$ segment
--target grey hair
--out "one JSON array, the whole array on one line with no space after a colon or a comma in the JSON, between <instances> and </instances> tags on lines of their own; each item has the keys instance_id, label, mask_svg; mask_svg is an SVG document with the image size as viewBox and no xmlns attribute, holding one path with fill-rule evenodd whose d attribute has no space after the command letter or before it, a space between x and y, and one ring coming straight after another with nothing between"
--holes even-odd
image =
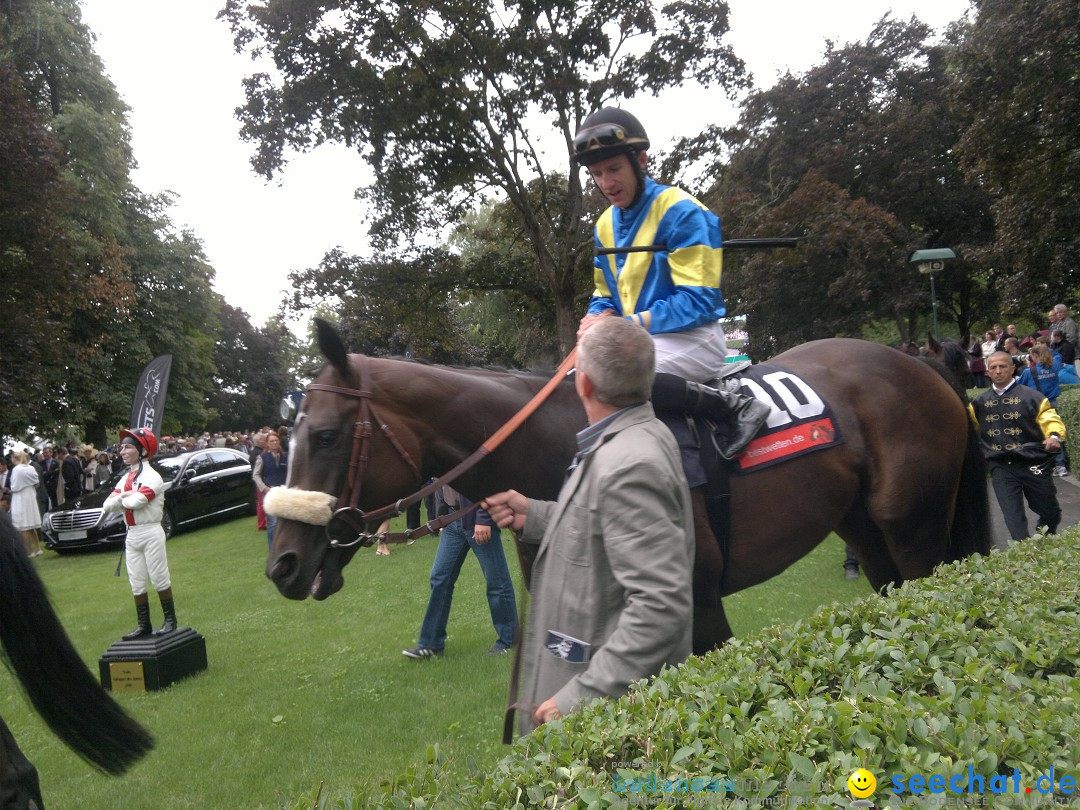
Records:
<instances>
[{"instance_id":1,"label":"grey hair","mask_svg":"<svg viewBox=\"0 0 1080 810\"><path fill-rule=\"evenodd\" d=\"M577 368L589 377L595 388L595 397L601 403L614 407L626 407L639 404L649 399L655 375L655 353L652 339L645 329L621 317L605 317L592 326L584 335L578 345Z\"/></svg>"}]
</instances>

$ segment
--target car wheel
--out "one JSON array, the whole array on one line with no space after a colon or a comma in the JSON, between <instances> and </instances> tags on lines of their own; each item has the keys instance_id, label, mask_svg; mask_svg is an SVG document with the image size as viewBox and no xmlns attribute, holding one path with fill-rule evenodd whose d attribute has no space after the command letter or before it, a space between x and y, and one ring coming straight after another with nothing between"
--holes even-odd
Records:
<instances>
[{"instance_id":1,"label":"car wheel","mask_svg":"<svg viewBox=\"0 0 1080 810\"><path fill-rule=\"evenodd\" d=\"M164 531L166 540L170 539L173 535L175 530L175 522L172 513L167 507L163 513L161 524Z\"/></svg>"}]
</instances>

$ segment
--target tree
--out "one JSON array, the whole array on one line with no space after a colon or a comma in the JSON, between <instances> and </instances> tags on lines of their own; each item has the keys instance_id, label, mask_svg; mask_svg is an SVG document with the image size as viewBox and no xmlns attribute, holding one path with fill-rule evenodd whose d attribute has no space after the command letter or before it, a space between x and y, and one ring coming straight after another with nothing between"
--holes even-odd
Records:
<instances>
[{"instance_id":1,"label":"tree","mask_svg":"<svg viewBox=\"0 0 1080 810\"><path fill-rule=\"evenodd\" d=\"M247 103L240 113L243 136L257 144L253 167L268 178L283 169L288 149L306 150L331 140L355 147L374 169L375 181L364 193L378 211L371 232L379 248L407 241L420 231L456 221L486 193L496 193L514 207L538 269L554 300L558 332L564 350L573 344L580 312L576 299L582 255L591 252L591 241L581 238L582 188L579 173L571 164L572 136L585 115L606 102L644 92L655 93L688 80L733 89L744 84L744 66L721 40L728 29L728 4L691 0L665 6L661 11L635 0L504 3L477 3L470 0L296 3L292 0L269 0L258 5L229 0L222 14L232 27L237 48L272 60L277 73L258 72L246 81ZM533 206L528 182L548 183L553 171L569 173L565 191L539 193L540 207Z\"/></svg>"},{"instance_id":2,"label":"tree","mask_svg":"<svg viewBox=\"0 0 1080 810\"><path fill-rule=\"evenodd\" d=\"M0 418L0 434L17 434L35 421L36 408L47 398L49 378L41 370L64 363L66 317L73 308L75 291L69 282L79 271L69 245L70 233L63 221L75 191L62 174L63 150L48 133L42 121L25 98L25 88L10 59L0 60L0 279L0 312L0 398L4 403Z\"/></svg>"},{"instance_id":3,"label":"tree","mask_svg":"<svg viewBox=\"0 0 1080 810\"><path fill-rule=\"evenodd\" d=\"M753 234L739 217L740 212L773 206L789 198L813 171L845 191L852 200L861 200L893 215L910 235L892 248L901 251L930 246L951 246L962 256L989 242L993 235L988 196L961 173L954 148L964 125L949 106L947 58L950 47L927 45L931 30L916 20L901 22L885 17L874 26L865 41L826 51L824 62L801 75L786 74L773 88L753 94L745 101L738 128L685 142L680 148L682 162L730 152L730 159L710 172L719 181L704 197L724 209L726 231ZM943 308L952 314L963 332L975 317L993 310L996 299L983 282L984 274L977 262L960 261L938 279ZM907 295L917 278L910 268L911 279L900 283L894 303L914 309L889 313L906 322L929 301ZM805 223L791 222L791 234L822 232L813 211L807 208ZM892 267L905 255L867 256L873 267ZM816 286L822 291L833 287L833 276L825 275ZM869 302L873 311L890 310L888 302ZM890 287L875 288L888 299L894 293ZM724 201L742 200L738 206ZM756 203L747 205L748 194Z\"/></svg>"},{"instance_id":4,"label":"tree","mask_svg":"<svg viewBox=\"0 0 1080 810\"><path fill-rule=\"evenodd\" d=\"M190 233L177 233L168 218L169 198L142 194L129 180L133 162L125 106L93 49L93 36L81 21L78 3L68 0L14 0L0 7L0 48L5 57L0 74L0 151L4 151L0 180L0 266L16 280L3 293L17 293L11 338L2 351L12 350L33 369L22 385L12 386L0 375L11 396L5 399L5 425L19 433L30 425L46 433L71 425L84 427L88 441L104 443L108 429L127 422L134 385L144 364L159 353L172 353L173 365L165 424L170 433L183 426L201 430L209 416L205 401L213 380L212 351L217 328L213 275L198 240ZM34 336L31 346L20 335Z\"/></svg>"},{"instance_id":5,"label":"tree","mask_svg":"<svg viewBox=\"0 0 1080 810\"><path fill-rule=\"evenodd\" d=\"M207 403L215 377L214 349L220 328L218 314L221 298L212 288L214 271L207 261L201 242L189 231L176 232L166 213L169 198L138 195L134 200L130 218L131 246L129 263L136 286L136 307L133 313L138 343L117 349L114 356L125 370L124 378L134 370L129 382L132 390L142 366L155 356L166 353L174 355L163 429L169 432L191 433L203 430L213 415Z\"/></svg>"},{"instance_id":6,"label":"tree","mask_svg":"<svg viewBox=\"0 0 1080 810\"><path fill-rule=\"evenodd\" d=\"M372 261L348 255L337 249L328 252L318 267L289 274L295 291L289 308L302 311L335 300L341 302L336 320L344 341L352 350L371 355L396 355L446 363L460 363L478 360L455 313L454 291L458 285L459 259L445 250L428 248L418 252L415 257Z\"/></svg>"},{"instance_id":7,"label":"tree","mask_svg":"<svg viewBox=\"0 0 1080 810\"><path fill-rule=\"evenodd\" d=\"M288 365L296 353L296 341L280 319L272 319L261 329L253 326L244 310L220 302L220 330L214 353L214 360L217 370L214 381L214 388L209 397L209 406L217 415L206 427L211 430L254 428L279 422L279 405L284 394L296 387L297 382Z\"/></svg>"},{"instance_id":8,"label":"tree","mask_svg":"<svg viewBox=\"0 0 1080 810\"><path fill-rule=\"evenodd\" d=\"M1080 20L1075 0L973 0L978 18L963 34L955 61L954 95L957 105L970 122L958 145L966 173L992 193L996 238L987 258L993 269L992 283L1002 292L1008 310L1025 309L1040 320L1049 305L1080 292L1080 231L1075 224L1080 202Z\"/></svg>"},{"instance_id":9,"label":"tree","mask_svg":"<svg viewBox=\"0 0 1080 810\"><path fill-rule=\"evenodd\" d=\"M729 298L735 312L746 313L753 356L759 361L799 343L822 338L840 336L858 337L868 320L894 314L916 290L916 276L905 263L905 244L909 237L894 216L863 199L854 199L841 187L824 179L821 173L810 171L793 193L777 205L760 209L744 223L756 231L785 236L799 231L805 236L797 250L759 253L732 262L724 273L730 288L739 292Z\"/></svg>"}]
</instances>

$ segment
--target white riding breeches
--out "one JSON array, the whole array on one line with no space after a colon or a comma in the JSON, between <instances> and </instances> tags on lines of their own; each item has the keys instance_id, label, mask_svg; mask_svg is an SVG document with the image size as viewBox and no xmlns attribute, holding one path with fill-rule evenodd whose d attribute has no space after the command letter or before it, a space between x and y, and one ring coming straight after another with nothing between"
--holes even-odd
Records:
<instances>
[{"instance_id":1,"label":"white riding breeches","mask_svg":"<svg viewBox=\"0 0 1080 810\"><path fill-rule=\"evenodd\" d=\"M132 593L136 596L147 593L148 581L158 593L170 587L171 583L166 553L166 540L164 530L159 522L143 525L128 526L126 546L126 564Z\"/></svg>"},{"instance_id":2,"label":"white riding breeches","mask_svg":"<svg viewBox=\"0 0 1080 810\"><path fill-rule=\"evenodd\" d=\"M726 355L725 335L717 322L682 332L665 333L652 335L656 359L656 371L670 373L695 382L704 382L718 377Z\"/></svg>"}]
</instances>

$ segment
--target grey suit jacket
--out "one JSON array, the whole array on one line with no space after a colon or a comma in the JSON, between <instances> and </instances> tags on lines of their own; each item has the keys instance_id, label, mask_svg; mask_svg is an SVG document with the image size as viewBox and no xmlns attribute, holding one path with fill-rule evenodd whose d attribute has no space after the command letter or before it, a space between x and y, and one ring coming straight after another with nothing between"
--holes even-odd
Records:
<instances>
[{"instance_id":1,"label":"grey suit jacket","mask_svg":"<svg viewBox=\"0 0 1080 810\"><path fill-rule=\"evenodd\" d=\"M683 662L691 650L694 541L691 502L676 443L669 430L656 419L650 403L622 410L586 453L565 484L557 502L530 500L522 540L541 543L533 568L532 604L523 647L519 699L535 706L555 695L560 712L565 715L591 699L623 695L633 681L658 673L663 665ZM522 733L532 730L531 717L521 712Z\"/></svg>"}]
</instances>

